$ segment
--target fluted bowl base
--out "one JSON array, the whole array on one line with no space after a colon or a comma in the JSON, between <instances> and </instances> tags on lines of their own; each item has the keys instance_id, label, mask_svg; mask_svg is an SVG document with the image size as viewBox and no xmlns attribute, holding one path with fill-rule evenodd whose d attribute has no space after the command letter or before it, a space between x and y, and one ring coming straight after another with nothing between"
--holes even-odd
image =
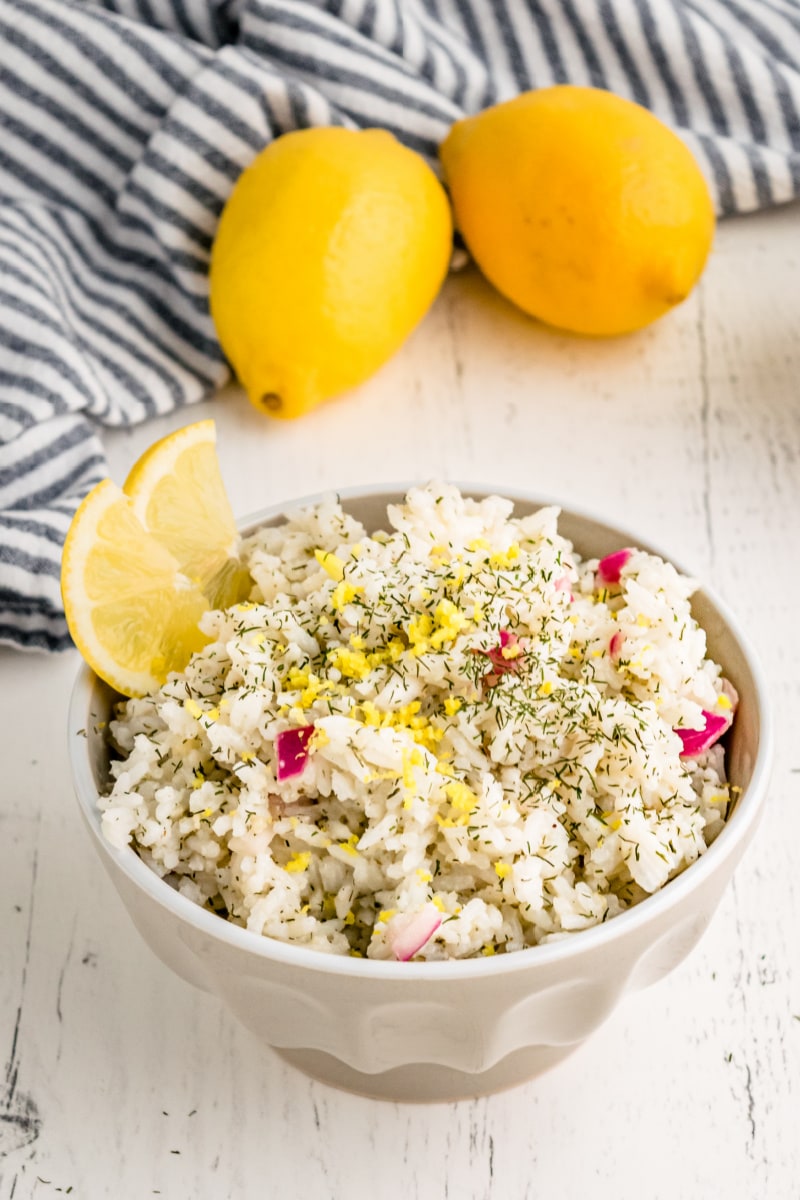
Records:
<instances>
[{"instance_id":1,"label":"fluted bowl base","mask_svg":"<svg viewBox=\"0 0 800 1200\"><path fill-rule=\"evenodd\" d=\"M444 1066L424 1063L406 1065L375 1074L357 1071L335 1057L316 1050L275 1048L275 1052L286 1062L316 1080L339 1089L379 1100L403 1103L446 1103L493 1094L519 1085L549 1070L574 1052L581 1043L564 1046L528 1046L509 1055L484 1072L470 1073Z\"/></svg>"}]
</instances>

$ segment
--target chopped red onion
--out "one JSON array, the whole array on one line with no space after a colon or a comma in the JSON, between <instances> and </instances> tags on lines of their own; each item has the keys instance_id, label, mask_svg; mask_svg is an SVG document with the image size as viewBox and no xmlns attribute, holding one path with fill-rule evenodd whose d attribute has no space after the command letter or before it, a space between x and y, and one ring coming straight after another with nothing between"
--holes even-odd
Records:
<instances>
[{"instance_id":1,"label":"chopped red onion","mask_svg":"<svg viewBox=\"0 0 800 1200\"><path fill-rule=\"evenodd\" d=\"M616 584L620 582L621 572L633 553L630 548L625 548L606 556L599 561L597 569L597 576L603 584Z\"/></svg>"},{"instance_id":2,"label":"chopped red onion","mask_svg":"<svg viewBox=\"0 0 800 1200\"><path fill-rule=\"evenodd\" d=\"M418 911L398 914L389 921L386 936L387 942L397 961L408 961L427 943L442 923L442 913L432 904L428 904Z\"/></svg>"},{"instance_id":3,"label":"chopped red onion","mask_svg":"<svg viewBox=\"0 0 800 1200\"><path fill-rule=\"evenodd\" d=\"M624 637L621 631L617 630L610 639L608 648L610 657L613 661L617 661L621 654Z\"/></svg>"},{"instance_id":4,"label":"chopped red onion","mask_svg":"<svg viewBox=\"0 0 800 1200\"><path fill-rule=\"evenodd\" d=\"M513 649L519 646L519 640L516 634L504 629L499 631L499 645L487 651L478 651L487 657L492 665L492 669L483 679L492 687L501 676L507 673L514 673L519 670L521 659L521 653L511 657L506 657L503 652L508 649Z\"/></svg>"},{"instance_id":5,"label":"chopped red onion","mask_svg":"<svg viewBox=\"0 0 800 1200\"><path fill-rule=\"evenodd\" d=\"M509 658L505 657L503 653L505 649L518 647L520 643L516 634L504 629L499 631L499 645L489 650L473 650L472 653L481 655L488 658L493 668L485 674L482 679L483 684L488 687L494 687L499 681L502 676L508 673L516 673L520 667L522 655L521 653Z\"/></svg>"},{"instance_id":6,"label":"chopped red onion","mask_svg":"<svg viewBox=\"0 0 800 1200\"><path fill-rule=\"evenodd\" d=\"M275 741L275 748L277 759L277 780L281 781L294 777L302 773L309 756L308 744L315 728L313 724L283 731L277 734Z\"/></svg>"},{"instance_id":7,"label":"chopped red onion","mask_svg":"<svg viewBox=\"0 0 800 1200\"><path fill-rule=\"evenodd\" d=\"M554 585L555 591L568 591L569 595L570 601L574 603L575 597L573 590L572 592L571 582L568 574L564 573L555 581Z\"/></svg>"},{"instance_id":8,"label":"chopped red onion","mask_svg":"<svg viewBox=\"0 0 800 1200\"><path fill-rule=\"evenodd\" d=\"M730 726L731 718L703 710L704 727L700 729L689 729L677 728L673 731L680 737L682 744L681 757L697 757L714 745Z\"/></svg>"}]
</instances>

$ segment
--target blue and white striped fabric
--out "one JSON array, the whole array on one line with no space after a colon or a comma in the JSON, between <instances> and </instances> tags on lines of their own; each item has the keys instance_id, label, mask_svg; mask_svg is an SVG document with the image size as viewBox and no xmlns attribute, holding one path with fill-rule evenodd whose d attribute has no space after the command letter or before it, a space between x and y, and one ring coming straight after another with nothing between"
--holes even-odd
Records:
<instances>
[{"instance_id":1,"label":"blue and white striped fabric","mask_svg":"<svg viewBox=\"0 0 800 1200\"><path fill-rule=\"evenodd\" d=\"M721 215L751 210L800 196L800 2L796 0L115 0L0 0L0 641L55 650L68 644L58 585L61 542L77 502L104 473L101 427L120 427L196 401L225 382L228 374L207 310L206 263L219 211L238 173L267 142L289 129L316 124L382 125L434 161L437 146L454 119L525 89L566 81L608 88L649 107L684 136L706 171Z\"/></svg>"}]
</instances>

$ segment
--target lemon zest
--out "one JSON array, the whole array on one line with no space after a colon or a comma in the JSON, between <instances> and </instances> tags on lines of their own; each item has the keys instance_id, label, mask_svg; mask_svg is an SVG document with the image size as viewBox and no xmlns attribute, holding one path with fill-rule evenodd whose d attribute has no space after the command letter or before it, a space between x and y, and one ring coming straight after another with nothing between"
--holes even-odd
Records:
<instances>
[{"instance_id":1,"label":"lemon zest","mask_svg":"<svg viewBox=\"0 0 800 1200\"><path fill-rule=\"evenodd\" d=\"M317 561L329 576L332 579L337 582L342 580L344 575L345 562L335 553L315 548L314 555Z\"/></svg>"},{"instance_id":2,"label":"lemon zest","mask_svg":"<svg viewBox=\"0 0 800 1200\"><path fill-rule=\"evenodd\" d=\"M288 860L283 869L289 873L297 873L305 871L310 863L311 855L310 851L305 851L294 854L292 858Z\"/></svg>"}]
</instances>

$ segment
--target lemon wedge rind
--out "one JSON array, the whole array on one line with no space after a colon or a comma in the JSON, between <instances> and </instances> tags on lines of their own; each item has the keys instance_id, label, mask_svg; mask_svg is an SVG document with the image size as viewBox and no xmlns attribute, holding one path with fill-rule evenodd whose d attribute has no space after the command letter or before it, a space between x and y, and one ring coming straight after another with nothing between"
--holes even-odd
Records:
<instances>
[{"instance_id":1,"label":"lemon wedge rind","mask_svg":"<svg viewBox=\"0 0 800 1200\"><path fill-rule=\"evenodd\" d=\"M76 646L95 673L123 694L135 697L157 689L170 671L183 669L193 653L209 641L197 624L209 605L204 595L180 570L175 558L141 526L126 495L108 478L94 487L79 506L68 532L63 551L61 585L67 623Z\"/></svg>"}]
</instances>

